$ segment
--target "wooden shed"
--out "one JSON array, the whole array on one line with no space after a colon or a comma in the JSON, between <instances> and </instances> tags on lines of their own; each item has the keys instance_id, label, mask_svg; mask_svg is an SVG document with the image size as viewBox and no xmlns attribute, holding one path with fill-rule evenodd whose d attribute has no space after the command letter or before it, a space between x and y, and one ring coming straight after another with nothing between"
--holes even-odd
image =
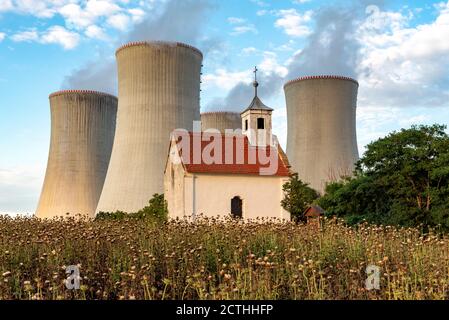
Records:
<instances>
[{"instance_id":1,"label":"wooden shed","mask_svg":"<svg viewBox=\"0 0 449 320\"><path fill-rule=\"evenodd\" d=\"M321 219L324 215L325 213L324 209L317 205L312 205L308 207L307 208L303 214L308 224L311 223L315 223L319 225L320 225Z\"/></svg>"}]
</instances>

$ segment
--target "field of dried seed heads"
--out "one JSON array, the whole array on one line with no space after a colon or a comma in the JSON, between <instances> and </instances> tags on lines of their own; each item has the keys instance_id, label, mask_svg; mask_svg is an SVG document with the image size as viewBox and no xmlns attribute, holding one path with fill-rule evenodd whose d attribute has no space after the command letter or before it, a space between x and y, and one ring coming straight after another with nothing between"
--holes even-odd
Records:
<instances>
[{"instance_id":1,"label":"field of dried seed heads","mask_svg":"<svg viewBox=\"0 0 449 320\"><path fill-rule=\"evenodd\" d=\"M447 299L449 280L449 238L431 233L423 236L417 229L398 229L391 227L378 227L365 224L352 229L337 220L325 220L322 227L265 221L246 223L231 221L202 220L194 224L180 221L157 225L142 220L130 219L115 221L60 220L44 221L32 218L12 218L1 216L0 221L0 299L194 299ZM371 264L381 267L380 290L365 290L366 267ZM78 265L81 278L80 290L68 290L65 285L66 269L70 265Z\"/></svg>"}]
</instances>

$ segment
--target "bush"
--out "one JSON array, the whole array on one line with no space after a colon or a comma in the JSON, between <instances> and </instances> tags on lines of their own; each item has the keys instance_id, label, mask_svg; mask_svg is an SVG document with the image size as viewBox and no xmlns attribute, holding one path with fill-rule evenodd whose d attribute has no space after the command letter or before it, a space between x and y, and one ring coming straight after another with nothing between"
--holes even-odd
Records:
<instances>
[{"instance_id":1,"label":"bush","mask_svg":"<svg viewBox=\"0 0 449 320\"><path fill-rule=\"evenodd\" d=\"M100 212L96 215L95 220L121 220L129 216L128 214L122 211L118 211L114 212Z\"/></svg>"},{"instance_id":2,"label":"bush","mask_svg":"<svg viewBox=\"0 0 449 320\"><path fill-rule=\"evenodd\" d=\"M167 204L164 198L164 194L154 194L152 200L151 198L149 202L149 206L147 206L137 212L133 213L127 213L122 211L112 212L99 212L94 220L121 220L126 218L153 221L158 223L162 223L166 221L168 216Z\"/></svg>"},{"instance_id":3,"label":"bush","mask_svg":"<svg viewBox=\"0 0 449 320\"><path fill-rule=\"evenodd\" d=\"M149 206L145 207L133 215L137 218L146 219L150 219L155 220L159 222L163 222L167 221L168 215L167 203L164 198L164 194L154 194L152 199L149 202Z\"/></svg>"}]
</instances>

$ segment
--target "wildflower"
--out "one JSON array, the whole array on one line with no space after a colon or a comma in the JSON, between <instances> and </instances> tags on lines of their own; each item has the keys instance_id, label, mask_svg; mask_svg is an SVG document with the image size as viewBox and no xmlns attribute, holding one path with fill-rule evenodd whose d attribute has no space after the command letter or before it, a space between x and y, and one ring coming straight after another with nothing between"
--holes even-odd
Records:
<instances>
[{"instance_id":1,"label":"wildflower","mask_svg":"<svg viewBox=\"0 0 449 320\"><path fill-rule=\"evenodd\" d=\"M11 272L9 271L7 271L3 273L2 276L5 277L9 277L11 274Z\"/></svg>"}]
</instances>

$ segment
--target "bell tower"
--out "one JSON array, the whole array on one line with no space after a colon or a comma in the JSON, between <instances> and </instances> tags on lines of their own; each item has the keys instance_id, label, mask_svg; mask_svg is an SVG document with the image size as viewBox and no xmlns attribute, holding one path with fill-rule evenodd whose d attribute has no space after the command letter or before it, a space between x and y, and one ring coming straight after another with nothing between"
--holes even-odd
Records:
<instances>
[{"instance_id":1,"label":"bell tower","mask_svg":"<svg viewBox=\"0 0 449 320\"><path fill-rule=\"evenodd\" d=\"M251 145L260 146L269 146L274 144L272 136L272 115L273 109L265 105L258 96L258 88L259 84L257 80L257 67L254 68L254 80L253 84L255 91L255 95L250 105L241 113L242 123L242 133L247 136Z\"/></svg>"}]
</instances>

